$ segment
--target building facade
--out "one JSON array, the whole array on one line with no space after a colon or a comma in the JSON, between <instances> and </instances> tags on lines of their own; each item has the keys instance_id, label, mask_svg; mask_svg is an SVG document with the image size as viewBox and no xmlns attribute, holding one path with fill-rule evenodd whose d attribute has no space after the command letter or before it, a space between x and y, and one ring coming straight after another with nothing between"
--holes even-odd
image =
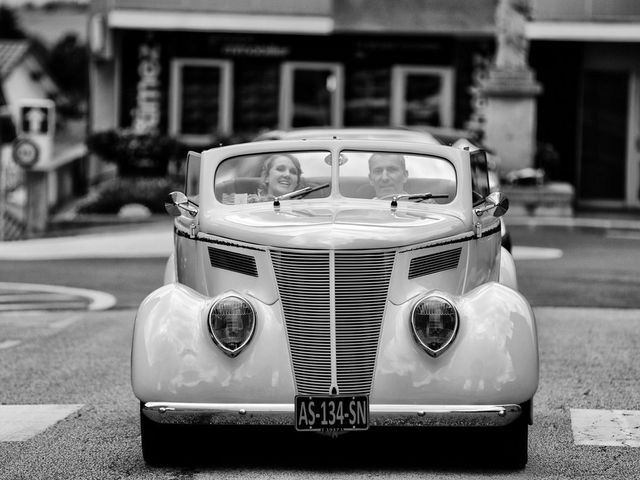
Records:
<instances>
[{"instance_id":1,"label":"building facade","mask_svg":"<svg viewBox=\"0 0 640 480\"><path fill-rule=\"evenodd\" d=\"M88 37L92 51L90 129L96 131L118 127L142 132L154 130L174 136L195 148L209 146L229 137L249 137L263 130L308 126L419 126L462 129L482 127L485 110L479 88L495 56L495 14L498 0L274 0L259 2L248 0L191 0L178 3L152 0L95 0L91 2ZM524 165L543 166L554 179L573 183L580 203L624 208L640 206L640 168L638 164L640 54L640 8L635 0L532 0L527 35L530 41L530 63L542 87L534 132L539 148L536 158L521 160Z\"/></svg>"},{"instance_id":2,"label":"building facade","mask_svg":"<svg viewBox=\"0 0 640 480\"><path fill-rule=\"evenodd\" d=\"M531 43L530 63L545 91L538 99L537 137L540 145L553 148L552 174L575 185L578 206L635 209L640 208L640 2L635 0L534 0L533 5L533 21L528 24L527 33Z\"/></svg>"}]
</instances>

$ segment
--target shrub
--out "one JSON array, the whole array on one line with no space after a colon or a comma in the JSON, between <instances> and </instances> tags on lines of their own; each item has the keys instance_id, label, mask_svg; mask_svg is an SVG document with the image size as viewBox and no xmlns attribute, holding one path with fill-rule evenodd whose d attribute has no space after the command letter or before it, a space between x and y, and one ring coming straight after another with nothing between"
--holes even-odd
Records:
<instances>
[{"instance_id":1,"label":"shrub","mask_svg":"<svg viewBox=\"0 0 640 480\"><path fill-rule=\"evenodd\" d=\"M160 176L166 173L169 162L174 159L186 156L187 148L182 143L170 136L156 133L138 134L126 129L112 129L107 131L96 132L88 136L86 143L89 151L99 156L104 160L116 164L120 175L125 176Z\"/></svg>"},{"instance_id":2,"label":"shrub","mask_svg":"<svg viewBox=\"0 0 640 480\"><path fill-rule=\"evenodd\" d=\"M153 213L164 213L164 202L171 191L183 189L182 181L165 177L124 177L109 180L101 184L86 197L82 199L76 207L77 213L86 214L117 214L124 205L135 203L144 205Z\"/></svg>"}]
</instances>

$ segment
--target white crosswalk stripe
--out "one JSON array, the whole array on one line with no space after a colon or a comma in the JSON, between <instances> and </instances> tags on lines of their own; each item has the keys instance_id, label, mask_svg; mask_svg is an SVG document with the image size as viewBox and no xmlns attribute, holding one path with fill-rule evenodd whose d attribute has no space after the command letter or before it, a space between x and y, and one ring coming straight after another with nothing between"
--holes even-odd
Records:
<instances>
[{"instance_id":1,"label":"white crosswalk stripe","mask_svg":"<svg viewBox=\"0 0 640 480\"><path fill-rule=\"evenodd\" d=\"M620 446L640 448L640 411L626 410L571 409L571 420L574 442L577 445L610 446Z\"/></svg>"},{"instance_id":2,"label":"white crosswalk stripe","mask_svg":"<svg viewBox=\"0 0 640 480\"><path fill-rule=\"evenodd\" d=\"M41 405L0 405L0 442L13 442L26 441L67 417L84 406L80 404L60 405L52 404L45 404Z\"/></svg>"}]
</instances>

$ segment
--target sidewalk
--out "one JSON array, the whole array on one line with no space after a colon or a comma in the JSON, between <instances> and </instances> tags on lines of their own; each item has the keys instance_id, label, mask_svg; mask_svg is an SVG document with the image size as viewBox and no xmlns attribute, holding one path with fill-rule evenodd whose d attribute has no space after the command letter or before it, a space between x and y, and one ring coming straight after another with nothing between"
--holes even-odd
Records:
<instances>
[{"instance_id":1,"label":"sidewalk","mask_svg":"<svg viewBox=\"0 0 640 480\"><path fill-rule=\"evenodd\" d=\"M545 227L588 228L611 230L640 230L640 213L607 213L589 212L587 213L577 213L571 217L533 216L512 216L508 213L504 216L506 224L516 226Z\"/></svg>"},{"instance_id":2,"label":"sidewalk","mask_svg":"<svg viewBox=\"0 0 640 480\"><path fill-rule=\"evenodd\" d=\"M52 260L76 258L166 258L170 255L173 245L173 224L168 215L165 220L142 223L131 223L118 225L87 228L86 233L81 233L79 229L67 231L65 236L55 236L7 242L0 242L0 260L12 261L25 260ZM62 234L66 232L57 232Z\"/></svg>"},{"instance_id":3,"label":"sidewalk","mask_svg":"<svg viewBox=\"0 0 640 480\"><path fill-rule=\"evenodd\" d=\"M48 260L78 258L165 258L170 255L173 245L173 223L171 218L160 215L148 221L140 222L127 222L89 226L85 223L80 224L75 228L51 232L50 235L61 235L18 241L0 242L0 260L10 261L27 260ZM508 226L576 228L587 228L613 230L640 231L640 214L618 214L615 219L609 214L591 214L587 216L579 214L573 217L535 217L511 216L507 213L505 220Z\"/></svg>"}]
</instances>

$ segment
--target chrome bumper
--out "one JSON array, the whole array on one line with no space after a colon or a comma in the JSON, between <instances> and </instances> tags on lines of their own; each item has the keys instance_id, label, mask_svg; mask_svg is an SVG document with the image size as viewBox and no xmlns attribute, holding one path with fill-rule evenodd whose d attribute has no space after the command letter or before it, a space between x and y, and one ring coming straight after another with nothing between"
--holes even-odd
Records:
<instances>
[{"instance_id":1,"label":"chrome bumper","mask_svg":"<svg viewBox=\"0 0 640 480\"><path fill-rule=\"evenodd\" d=\"M369 425L382 427L427 426L437 427L441 426L460 427L483 426L504 426L516 420L523 412L518 404L494 405L383 405L371 404L370 409ZM146 417L155 422L173 424L228 425L240 425L279 426L294 425L294 404L236 404L148 402L143 405L142 412Z\"/></svg>"}]
</instances>

